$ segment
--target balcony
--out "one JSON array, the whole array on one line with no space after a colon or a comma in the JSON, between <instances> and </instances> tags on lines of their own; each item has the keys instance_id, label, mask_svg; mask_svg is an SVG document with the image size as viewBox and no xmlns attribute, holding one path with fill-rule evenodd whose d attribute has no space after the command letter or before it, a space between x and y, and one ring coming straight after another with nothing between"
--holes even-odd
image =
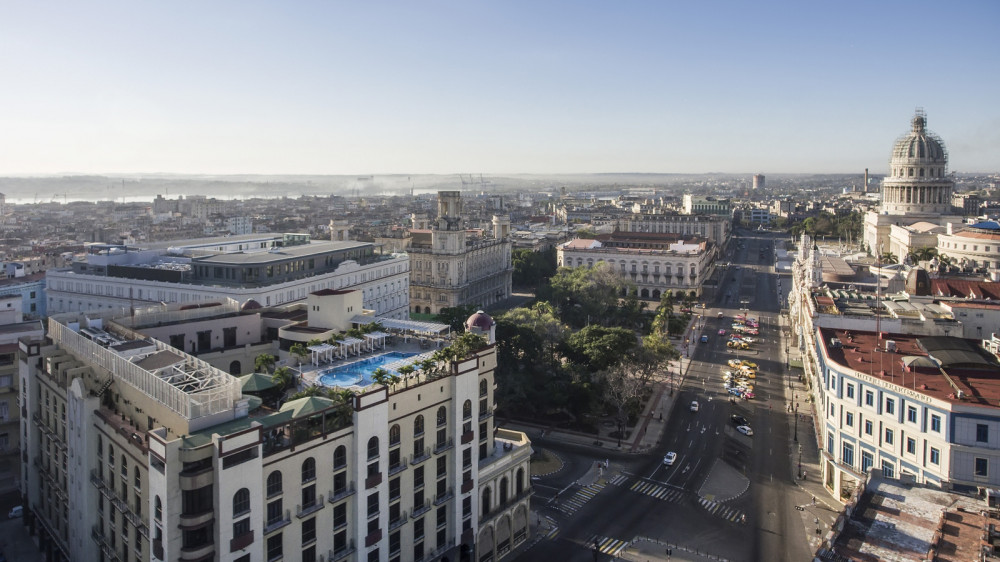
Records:
<instances>
[{"instance_id":1,"label":"balcony","mask_svg":"<svg viewBox=\"0 0 1000 562\"><path fill-rule=\"evenodd\" d=\"M390 476L394 475L406 469L408 465L406 458L400 459L399 463L395 465L390 465L388 472Z\"/></svg>"},{"instance_id":2,"label":"balcony","mask_svg":"<svg viewBox=\"0 0 1000 562\"><path fill-rule=\"evenodd\" d=\"M143 537L148 538L148 524L138 514L129 507L127 503L118 496L113 487L106 484L100 477L96 470L92 470L90 479L92 483L98 490L115 508L119 510L128 521L139 530Z\"/></svg>"},{"instance_id":3,"label":"balcony","mask_svg":"<svg viewBox=\"0 0 1000 562\"><path fill-rule=\"evenodd\" d=\"M350 545L338 550L329 550L327 558L330 562L335 562L344 559L348 557L352 554L356 552L353 540L348 544Z\"/></svg>"},{"instance_id":4,"label":"balcony","mask_svg":"<svg viewBox=\"0 0 1000 562\"><path fill-rule=\"evenodd\" d=\"M487 409L479 414L479 421L483 421L489 418L493 415L493 409Z\"/></svg>"},{"instance_id":5,"label":"balcony","mask_svg":"<svg viewBox=\"0 0 1000 562\"><path fill-rule=\"evenodd\" d=\"M416 518L421 516L429 511L431 507L428 502L424 502L419 506L414 506L412 513L412 518Z\"/></svg>"},{"instance_id":6,"label":"balcony","mask_svg":"<svg viewBox=\"0 0 1000 562\"><path fill-rule=\"evenodd\" d=\"M470 479L464 481L461 488L461 493L466 494L474 488L474 480Z\"/></svg>"},{"instance_id":7,"label":"balcony","mask_svg":"<svg viewBox=\"0 0 1000 562\"><path fill-rule=\"evenodd\" d=\"M214 543L210 541L203 544L187 547L182 547L180 551L180 560L200 560L208 557L214 553Z\"/></svg>"},{"instance_id":8,"label":"balcony","mask_svg":"<svg viewBox=\"0 0 1000 562\"><path fill-rule=\"evenodd\" d=\"M390 520L389 525L389 531L392 531L398 528L404 524L408 521L407 513L404 510L396 519Z\"/></svg>"},{"instance_id":9,"label":"balcony","mask_svg":"<svg viewBox=\"0 0 1000 562\"><path fill-rule=\"evenodd\" d=\"M370 489L379 485L382 481L382 473L378 473L373 475L366 478L365 483L365 490Z\"/></svg>"},{"instance_id":10,"label":"balcony","mask_svg":"<svg viewBox=\"0 0 1000 562\"><path fill-rule=\"evenodd\" d=\"M314 513L325 506L323 494L320 494L311 504L300 506L297 505L296 514L300 519Z\"/></svg>"},{"instance_id":11,"label":"balcony","mask_svg":"<svg viewBox=\"0 0 1000 562\"><path fill-rule=\"evenodd\" d=\"M426 553L421 560L415 562L421 562L434 560L455 546L455 541L453 538L448 540L445 544L440 546L434 550Z\"/></svg>"},{"instance_id":12,"label":"balcony","mask_svg":"<svg viewBox=\"0 0 1000 562\"><path fill-rule=\"evenodd\" d=\"M430 448L425 448L422 454L416 455L410 460L410 464L414 466L423 462L430 458Z\"/></svg>"},{"instance_id":13,"label":"balcony","mask_svg":"<svg viewBox=\"0 0 1000 562\"><path fill-rule=\"evenodd\" d=\"M454 493L452 488L448 488L446 492L439 496L434 496L433 503L436 507L450 500L454 497Z\"/></svg>"},{"instance_id":14,"label":"balcony","mask_svg":"<svg viewBox=\"0 0 1000 562\"><path fill-rule=\"evenodd\" d=\"M479 519L480 525L484 524L491 521L497 517L515 506L526 498L533 494L533 489L529 488L519 493L514 495L501 504L495 506L491 509L482 513Z\"/></svg>"},{"instance_id":15,"label":"balcony","mask_svg":"<svg viewBox=\"0 0 1000 562\"><path fill-rule=\"evenodd\" d=\"M330 503L334 503L346 498L356 493L355 486L354 482L351 482L349 486L341 490L336 490L332 491L328 494Z\"/></svg>"},{"instance_id":16,"label":"balcony","mask_svg":"<svg viewBox=\"0 0 1000 562\"><path fill-rule=\"evenodd\" d=\"M116 561L120 560L117 553L110 545L96 525L92 529L92 538L99 547L102 553L106 559Z\"/></svg>"},{"instance_id":17,"label":"balcony","mask_svg":"<svg viewBox=\"0 0 1000 562\"><path fill-rule=\"evenodd\" d=\"M266 521L264 529L264 534L266 535L287 525L291 522L290 518L290 514L288 510L285 510L284 516L275 519L271 521Z\"/></svg>"},{"instance_id":18,"label":"balcony","mask_svg":"<svg viewBox=\"0 0 1000 562\"><path fill-rule=\"evenodd\" d=\"M470 430L463 433L461 437L461 444L467 444L473 441L474 436L474 432Z\"/></svg>"},{"instance_id":19,"label":"balcony","mask_svg":"<svg viewBox=\"0 0 1000 562\"><path fill-rule=\"evenodd\" d=\"M365 544L366 548L374 545L378 543L382 538L382 532L380 528L374 532L367 535L365 539Z\"/></svg>"},{"instance_id":20,"label":"balcony","mask_svg":"<svg viewBox=\"0 0 1000 562\"><path fill-rule=\"evenodd\" d=\"M230 552L234 552L245 548L254 542L254 533L252 530L238 537L234 537L230 542Z\"/></svg>"},{"instance_id":21,"label":"balcony","mask_svg":"<svg viewBox=\"0 0 1000 562\"><path fill-rule=\"evenodd\" d=\"M436 444L433 450L434 454L439 454L450 449L454 447L454 441L451 437L447 441Z\"/></svg>"}]
</instances>

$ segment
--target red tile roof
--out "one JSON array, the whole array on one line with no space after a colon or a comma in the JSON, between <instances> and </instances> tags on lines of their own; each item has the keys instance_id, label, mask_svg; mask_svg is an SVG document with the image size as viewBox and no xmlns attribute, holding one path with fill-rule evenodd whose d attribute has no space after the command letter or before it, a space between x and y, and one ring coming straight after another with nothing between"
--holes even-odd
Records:
<instances>
[{"instance_id":1,"label":"red tile roof","mask_svg":"<svg viewBox=\"0 0 1000 562\"><path fill-rule=\"evenodd\" d=\"M932 289L932 295L937 296L984 299L988 298L994 300L1000 299L1000 283L996 282L990 282L944 279L931 279Z\"/></svg>"}]
</instances>

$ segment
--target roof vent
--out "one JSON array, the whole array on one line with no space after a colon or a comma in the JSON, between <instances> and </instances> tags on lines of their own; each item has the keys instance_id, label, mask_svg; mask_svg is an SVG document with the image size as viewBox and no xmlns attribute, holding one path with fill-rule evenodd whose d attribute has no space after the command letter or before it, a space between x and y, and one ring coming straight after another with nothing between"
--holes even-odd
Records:
<instances>
[{"instance_id":1,"label":"roof vent","mask_svg":"<svg viewBox=\"0 0 1000 562\"><path fill-rule=\"evenodd\" d=\"M897 349L896 342L893 340L886 340L885 343L885 348L887 352L895 352Z\"/></svg>"},{"instance_id":2,"label":"roof vent","mask_svg":"<svg viewBox=\"0 0 1000 562\"><path fill-rule=\"evenodd\" d=\"M831 338L830 343L831 347L834 348L841 348L842 346L841 340L838 338Z\"/></svg>"}]
</instances>

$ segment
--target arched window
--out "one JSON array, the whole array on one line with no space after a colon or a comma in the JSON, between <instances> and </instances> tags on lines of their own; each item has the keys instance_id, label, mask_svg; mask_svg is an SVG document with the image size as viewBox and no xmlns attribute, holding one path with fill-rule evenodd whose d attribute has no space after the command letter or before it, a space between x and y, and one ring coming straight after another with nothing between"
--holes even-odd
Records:
<instances>
[{"instance_id":1,"label":"arched window","mask_svg":"<svg viewBox=\"0 0 1000 562\"><path fill-rule=\"evenodd\" d=\"M519 495L524 491L524 468L519 468L517 472L516 489L516 494Z\"/></svg>"},{"instance_id":2,"label":"arched window","mask_svg":"<svg viewBox=\"0 0 1000 562\"><path fill-rule=\"evenodd\" d=\"M422 415L418 415L414 421L414 436L421 436L424 432L424 419Z\"/></svg>"},{"instance_id":3,"label":"arched window","mask_svg":"<svg viewBox=\"0 0 1000 562\"><path fill-rule=\"evenodd\" d=\"M141 482L141 477L140 472L138 466L133 466L133 474L134 488L138 491L140 491L142 487Z\"/></svg>"},{"instance_id":4,"label":"arched window","mask_svg":"<svg viewBox=\"0 0 1000 562\"><path fill-rule=\"evenodd\" d=\"M157 495L154 500L154 518L158 521L162 519L162 503L160 497Z\"/></svg>"},{"instance_id":5,"label":"arched window","mask_svg":"<svg viewBox=\"0 0 1000 562\"><path fill-rule=\"evenodd\" d=\"M379 442L378 437L373 437L369 439L367 447L367 456L368 460L376 459L379 455Z\"/></svg>"},{"instance_id":6,"label":"arched window","mask_svg":"<svg viewBox=\"0 0 1000 562\"><path fill-rule=\"evenodd\" d=\"M390 427L389 434L389 443L390 447L395 446L400 444L401 438L401 432L399 424L395 424Z\"/></svg>"},{"instance_id":7,"label":"arched window","mask_svg":"<svg viewBox=\"0 0 1000 562\"><path fill-rule=\"evenodd\" d=\"M98 435L97 446L98 461L103 455L103 440L101 436L102 435Z\"/></svg>"},{"instance_id":8,"label":"arched window","mask_svg":"<svg viewBox=\"0 0 1000 562\"><path fill-rule=\"evenodd\" d=\"M466 400L463 405L463 419L467 420L472 417L472 404L470 400Z\"/></svg>"},{"instance_id":9,"label":"arched window","mask_svg":"<svg viewBox=\"0 0 1000 562\"><path fill-rule=\"evenodd\" d=\"M345 468L347 463L346 451L346 447L342 445L338 446L334 453L333 458L333 467L336 469Z\"/></svg>"},{"instance_id":10,"label":"arched window","mask_svg":"<svg viewBox=\"0 0 1000 562\"><path fill-rule=\"evenodd\" d=\"M113 477L114 463L114 449L113 445L109 442L108 449L108 460L110 477Z\"/></svg>"},{"instance_id":11,"label":"arched window","mask_svg":"<svg viewBox=\"0 0 1000 562\"><path fill-rule=\"evenodd\" d=\"M490 511L491 507L491 491L488 487L483 490L482 499L482 513L484 517L488 515Z\"/></svg>"},{"instance_id":12,"label":"arched window","mask_svg":"<svg viewBox=\"0 0 1000 562\"><path fill-rule=\"evenodd\" d=\"M484 379L480 381L479 388L479 394L482 398L483 397L487 396L488 388L487 382L486 379Z\"/></svg>"},{"instance_id":13,"label":"arched window","mask_svg":"<svg viewBox=\"0 0 1000 562\"><path fill-rule=\"evenodd\" d=\"M442 406L438 409L436 418L437 420L437 426L441 426L446 425L447 421L447 412L445 407Z\"/></svg>"},{"instance_id":14,"label":"arched window","mask_svg":"<svg viewBox=\"0 0 1000 562\"><path fill-rule=\"evenodd\" d=\"M276 470L269 474L267 480L266 489L268 498L282 493L282 476L280 471Z\"/></svg>"},{"instance_id":15,"label":"arched window","mask_svg":"<svg viewBox=\"0 0 1000 562\"><path fill-rule=\"evenodd\" d=\"M236 360L231 362L229 371L232 375L236 376L241 375L241 365L240 361Z\"/></svg>"},{"instance_id":16,"label":"arched window","mask_svg":"<svg viewBox=\"0 0 1000 562\"><path fill-rule=\"evenodd\" d=\"M127 457L123 454L121 457L121 465L120 469L122 479L127 479L128 475Z\"/></svg>"},{"instance_id":17,"label":"arched window","mask_svg":"<svg viewBox=\"0 0 1000 562\"><path fill-rule=\"evenodd\" d=\"M233 516L236 517L246 513L250 511L250 491L246 488L242 488L234 494L233 501Z\"/></svg>"},{"instance_id":18,"label":"arched window","mask_svg":"<svg viewBox=\"0 0 1000 562\"><path fill-rule=\"evenodd\" d=\"M499 504L502 505L506 504L508 497L508 490L509 484L507 478L503 477L500 482L499 499Z\"/></svg>"},{"instance_id":19,"label":"arched window","mask_svg":"<svg viewBox=\"0 0 1000 562\"><path fill-rule=\"evenodd\" d=\"M316 478L316 471L315 462L314 458L310 457L303 461L301 468L301 478L303 483L308 482Z\"/></svg>"}]
</instances>

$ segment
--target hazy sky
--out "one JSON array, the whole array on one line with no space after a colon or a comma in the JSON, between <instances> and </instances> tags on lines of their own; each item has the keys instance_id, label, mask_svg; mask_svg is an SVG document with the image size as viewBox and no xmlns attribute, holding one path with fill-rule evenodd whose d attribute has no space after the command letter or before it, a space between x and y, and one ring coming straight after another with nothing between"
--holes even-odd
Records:
<instances>
[{"instance_id":1,"label":"hazy sky","mask_svg":"<svg viewBox=\"0 0 1000 562\"><path fill-rule=\"evenodd\" d=\"M387 173L760 172L885 172L893 139L907 131L915 106L927 110L928 128L946 140L952 171L1000 171L1000 1L916 1L568 1L218 1L0 1L0 174L97 173L113 172L371 174Z\"/></svg>"}]
</instances>

